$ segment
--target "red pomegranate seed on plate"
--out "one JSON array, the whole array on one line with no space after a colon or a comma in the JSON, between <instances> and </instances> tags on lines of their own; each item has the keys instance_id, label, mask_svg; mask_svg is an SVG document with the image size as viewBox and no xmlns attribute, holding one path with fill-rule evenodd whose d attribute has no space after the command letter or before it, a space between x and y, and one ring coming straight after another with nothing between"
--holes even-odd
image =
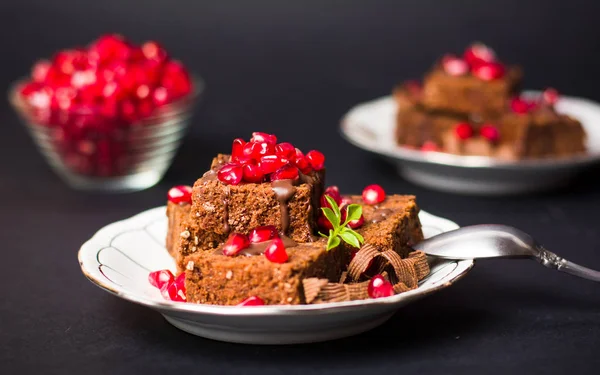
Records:
<instances>
[{"instance_id":1,"label":"red pomegranate seed on plate","mask_svg":"<svg viewBox=\"0 0 600 375\"><path fill-rule=\"evenodd\" d=\"M500 134L498 129L493 125L489 124L485 124L481 126L480 132L481 136L488 140L488 141L493 143L498 142L500 138Z\"/></svg>"},{"instance_id":2,"label":"red pomegranate seed on plate","mask_svg":"<svg viewBox=\"0 0 600 375\"><path fill-rule=\"evenodd\" d=\"M547 88L547 89L543 91L542 96L543 101L548 104L551 105L555 105L559 98L559 94L557 90L552 88Z\"/></svg>"},{"instance_id":3,"label":"red pomegranate seed on plate","mask_svg":"<svg viewBox=\"0 0 600 375\"><path fill-rule=\"evenodd\" d=\"M260 297L256 296L252 296L247 298L238 304L237 306L260 306L265 305L265 303Z\"/></svg>"},{"instance_id":4,"label":"red pomegranate seed on plate","mask_svg":"<svg viewBox=\"0 0 600 375\"><path fill-rule=\"evenodd\" d=\"M379 298L386 297L394 295L393 285L388 281L387 281L382 275L378 274L373 276L370 281L368 285L368 293L371 298Z\"/></svg>"},{"instance_id":5,"label":"red pomegranate seed on plate","mask_svg":"<svg viewBox=\"0 0 600 375\"><path fill-rule=\"evenodd\" d=\"M463 57L468 64L473 67L482 63L492 62L496 60L496 54L494 50L482 43L478 42L470 45L465 51Z\"/></svg>"},{"instance_id":6,"label":"red pomegranate seed on plate","mask_svg":"<svg viewBox=\"0 0 600 375\"><path fill-rule=\"evenodd\" d=\"M243 164L243 181L251 183L258 183L263 182L264 178L264 174L258 165L250 163Z\"/></svg>"},{"instance_id":7,"label":"red pomegranate seed on plate","mask_svg":"<svg viewBox=\"0 0 600 375\"><path fill-rule=\"evenodd\" d=\"M166 270L160 270L149 273L148 279L151 285L161 290L165 285L172 283L175 279L174 275L172 274L170 270L164 269Z\"/></svg>"},{"instance_id":8,"label":"red pomegranate seed on plate","mask_svg":"<svg viewBox=\"0 0 600 375\"><path fill-rule=\"evenodd\" d=\"M275 154L281 157L291 160L295 160L296 153L296 149L295 148L291 143L283 142L284 143L280 143L275 146Z\"/></svg>"}]
</instances>

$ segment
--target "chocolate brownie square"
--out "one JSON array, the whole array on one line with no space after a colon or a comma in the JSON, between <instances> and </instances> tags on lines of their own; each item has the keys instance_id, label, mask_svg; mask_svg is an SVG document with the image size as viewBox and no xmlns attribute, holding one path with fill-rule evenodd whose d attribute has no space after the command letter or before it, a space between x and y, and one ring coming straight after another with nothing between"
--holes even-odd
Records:
<instances>
[{"instance_id":1,"label":"chocolate brownie square","mask_svg":"<svg viewBox=\"0 0 600 375\"><path fill-rule=\"evenodd\" d=\"M288 254L288 261L282 264L270 262L264 255L245 256L241 255L230 257L212 251L198 252L186 258L186 293L188 302L207 304L230 305L235 305L247 298L253 296L258 296L267 304L300 304L305 302L302 284L303 279L311 277L326 278L337 283L350 259L350 253L342 246L326 251L326 241L319 240L311 243L300 244L286 249Z\"/></svg>"},{"instance_id":2,"label":"chocolate brownie square","mask_svg":"<svg viewBox=\"0 0 600 375\"><path fill-rule=\"evenodd\" d=\"M488 81L480 79L470 73L459 76L451 75L445 72L439 62L430 72L425 75L423 84L422 103L427 110L484 116L495 115L504 111L510 98L519 91L522 79L522 69L517 66L507 66L505 75L500 78Z\"/></svg>"},{"instance_id":3,"label":"chocolate brownie square","mask_svg":"<svg viewBox=\"0 0 600 375\"><path fill-rule=\"evenodd\" d=\"M190 223L206 231L222 235L226 235L232 232L248 233L253 228L266 225L273 225L290 238L298 242L311 242L316 232L316 216L318 212L320 197L323 191L324 177L324 170L311 172L307 175L302 174L297 184L293 184L288 180L276 181L268 183L244 183L237 185L227 185L215 178L219 166L228 160L228 156L220 155L213 163L213 168L202 177L195 182L192 194L192 206L190 218Z\"/></svg>"},{"instance_id":4,"label":"chocolate brownie square","mask_svg":"<svg viewBox=\"0 0 600 375\"><path fill-rule=\"evenodd\" d=\"M423 240L423 235L420 221L418 216L419 208L416 202L416 197L411 195L388 195L384 201L376 205L369 205L364 203L361 196L351 196L353 203L361 204L363 209L363 214L365 221L364 225L357 230L364 238L366 243L372 244L380 250L387 250L392 249L399 253L403 258L407 256L409 252L413 251L410 246Z\"/></svg>"}]
</instances>

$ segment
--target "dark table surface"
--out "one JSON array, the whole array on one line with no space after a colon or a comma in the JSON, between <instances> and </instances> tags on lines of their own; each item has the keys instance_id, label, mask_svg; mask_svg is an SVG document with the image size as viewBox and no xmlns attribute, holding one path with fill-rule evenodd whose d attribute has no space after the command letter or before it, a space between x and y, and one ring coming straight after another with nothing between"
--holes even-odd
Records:
<instances>
[{"instance_id":1,"label":"dark table surface","mask_svg":"<svg viewBox=\"0 0 600 375\"><path fill-rule=\"evenodd\" d=\"M422 208L461 224L498 223L521 227L561 256L600 269L600 235L599 230L600 186L595 180L597 168L565 190L532 196L484 198L445 194L421 188L399 179L390 165L342 141L337 129L339 117L353 104L387 94L396 81L419 76L440 52L459 51L474 38L493 45L504 59L524 64L527 88L555 87L564 93L600 100L600 35L597 20L599 2L587 1L421 1L313 1L291 2L263 1L104 1L100 2L23 0L2 2L0 6L0 85L4 90L13 79L26 73L31 62L61 47L83 44L105 31L119 31L138 41L148 38L158 39L208 81L206 96L195 114L193 128L163 181L148 190L132 194L105 195L72 191L50 171L6 102L0 103L0 238L4 249L0 264L0 374L24 373L65 374L79 373L144 374L184 373L331 374L395 373L500 374L512 373L575 374L598 373L600 338L600 285L551 271L529 261L480 261L467 277L452 287L403 309L384 325L359 336L328 343L282 347L241 346L207 340L178 331L152 310L120 300L90 284L80 272L75 255L80 245L102 226L164 203L169 186L192 182L204 170L211 155L229 148L231 139L258 130L272 132L304 149L319 148L328 156L328 184L338 184L345 192L359 192L367 183L379 183L389 192L416 194Z\"/></svg>"}]
</instances>

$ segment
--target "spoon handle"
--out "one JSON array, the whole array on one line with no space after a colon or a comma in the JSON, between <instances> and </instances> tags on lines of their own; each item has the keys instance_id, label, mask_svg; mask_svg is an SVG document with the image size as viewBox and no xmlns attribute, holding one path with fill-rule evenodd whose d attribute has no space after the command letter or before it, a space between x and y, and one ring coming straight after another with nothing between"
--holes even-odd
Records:
<instances>
[{"instance_id":1,"label":"spoon handle","mask_svg":"<svg viewBox=\"0 0 600 375\"><path fill-rule=\"evenodd\" d=\"M564 272L576 276L598 282L600 282L600 272L578 265L563 258L558 256L542 247L538 247L539 252L536 257L536 260L546 267Z\"/></svg>"}]
</instances>

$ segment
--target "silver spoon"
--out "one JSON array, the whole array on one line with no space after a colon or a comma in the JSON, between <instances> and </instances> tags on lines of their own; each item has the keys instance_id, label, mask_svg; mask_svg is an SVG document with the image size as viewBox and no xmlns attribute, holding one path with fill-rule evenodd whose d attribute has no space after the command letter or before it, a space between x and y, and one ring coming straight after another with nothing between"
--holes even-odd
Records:
<instances>
[{"instance_id":1,"label":"silver spoon","mask_svg":"<svg viewBox=\"0 0 600 375\"><path fill-rule=\"evenodd\" d=\"M446 259L453 259L457 260L466 259L499 258L524 258L535 259L544 266L594 281L600 282L600 272L573 263L547 250L526 233L513 227L501 225L474 225L443 233L425 240L413 246L414 250L420 250L429 255Z\"/></svg>"}]
</instances>

